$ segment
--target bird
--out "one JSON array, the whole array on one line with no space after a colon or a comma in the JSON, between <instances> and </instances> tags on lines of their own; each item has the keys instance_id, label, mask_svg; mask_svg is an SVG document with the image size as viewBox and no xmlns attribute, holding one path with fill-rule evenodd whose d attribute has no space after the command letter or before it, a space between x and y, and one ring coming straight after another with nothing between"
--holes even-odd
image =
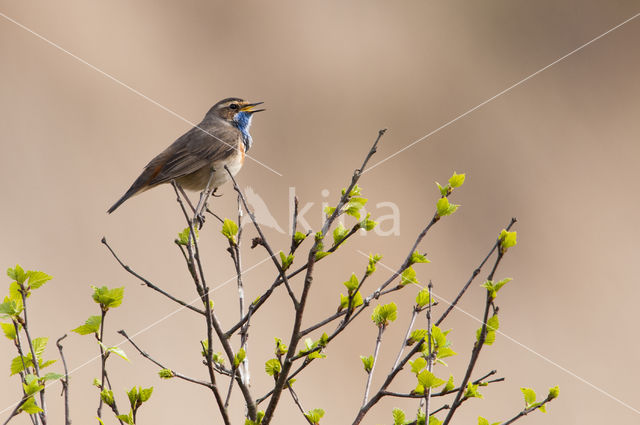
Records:
<instances>
[{"instance_id":1,"label":"bird","mask_svg":"<svg viewBox=\"0 0 640 425\"><path fill-rule=\"evenodd\" d=\"M182 188L194 191L203 191L210 180L212 169L214 173L210 189L214 190L230 179L224 167L228 167L230 173L235 176L242 167L246 153L251 148L253 141L249 131L253 114L265 110L254 108L264 102L251 103L237 97L230 97L220 101L210 108L201 122L180 137L148 163L142 172L122 197L106 211L110 214L131 197L161 184L175 180Z\"/></svg>"}]
</instances>

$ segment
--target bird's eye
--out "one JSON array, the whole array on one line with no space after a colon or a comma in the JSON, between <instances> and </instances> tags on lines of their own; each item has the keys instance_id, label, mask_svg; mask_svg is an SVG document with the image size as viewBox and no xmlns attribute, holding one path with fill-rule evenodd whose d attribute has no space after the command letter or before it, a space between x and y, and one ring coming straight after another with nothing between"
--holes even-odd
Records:
<instances>
[{"instance_id":1,"label":"bird's eye","mask_svg":"<svg viewBox=\"0 0 640 425\"><path fill-rule=\"evenodd\" d=\"M239 108L239 105L234 103L230 105L229 104L229 108L235 110Z\"/></svg>"}]
</instances>

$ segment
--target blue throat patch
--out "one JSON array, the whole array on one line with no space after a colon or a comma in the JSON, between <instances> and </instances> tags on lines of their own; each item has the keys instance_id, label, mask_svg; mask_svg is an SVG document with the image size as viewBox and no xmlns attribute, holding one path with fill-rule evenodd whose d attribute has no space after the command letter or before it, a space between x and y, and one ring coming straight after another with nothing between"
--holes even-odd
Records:
<instances>
[{"instance_id":1,"label":"blue throat patch","mask_svg":"<svg viewBox=\"0 0 640 425\"><path fill-rule=\"evenodd\" d=\"M233 119L236 127L241 131L244 145L245 151L249 150L252 144L252 139L249 133L249 130L251 123L252 114L245 112L238 112Z\"/></svg>"}]
</instances>

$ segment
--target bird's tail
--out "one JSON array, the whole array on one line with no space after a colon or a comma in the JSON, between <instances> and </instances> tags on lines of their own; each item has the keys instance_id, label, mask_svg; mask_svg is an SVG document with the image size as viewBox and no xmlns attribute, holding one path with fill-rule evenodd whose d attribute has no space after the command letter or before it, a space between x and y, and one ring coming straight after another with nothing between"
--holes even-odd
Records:
<instances>
[{"instance_id":1,"label":"bird's tail","mask_svg":"<svg viewBox=\"0 0 640 425\"><path fill-rule=\"evenodd\" d=\"M113 205L109 208L107 212L110 214L114 211L123 203L131 197L141 191L137 184L135 184L139 182L136 181L122 197Z\"/></svg>"}]
</instances>

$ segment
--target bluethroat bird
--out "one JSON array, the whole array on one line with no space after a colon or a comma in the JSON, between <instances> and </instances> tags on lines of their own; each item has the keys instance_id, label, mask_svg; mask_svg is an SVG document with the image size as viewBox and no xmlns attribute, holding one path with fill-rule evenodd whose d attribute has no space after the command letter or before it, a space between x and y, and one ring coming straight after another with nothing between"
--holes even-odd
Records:
<instances>
[{"instance_id":1,"label":"bluethroat bird","mask_svg":"<svg viewBox=\"0 0 640 425\"><path fill-rule=\"evenodd\" d=\"M238 98L227 98L216 103L207 113L201 122L179 138L147 164L143 171L127 191L107 212L111 213L130 197L156 186L174 180L183 188L195 191L204 191L213 171L211 189L214 190L230 179L225 167L235 176L243 165L245 154L253 144L249 131L253 114L265 110L254 108L264 102L250 103Z\"/></svg>"}]
</instances>

